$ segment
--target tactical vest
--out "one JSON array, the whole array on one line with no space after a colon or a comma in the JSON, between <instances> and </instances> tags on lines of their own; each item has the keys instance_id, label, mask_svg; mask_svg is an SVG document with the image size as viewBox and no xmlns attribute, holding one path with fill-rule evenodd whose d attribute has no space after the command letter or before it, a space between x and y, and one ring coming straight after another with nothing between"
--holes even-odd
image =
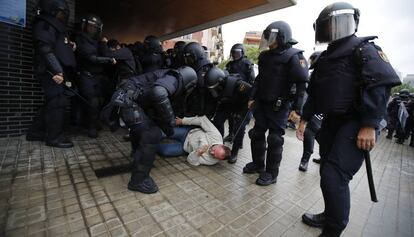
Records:
<instances>
[{"instance_id":1,"label":"tactical vest","mask_svg":"<svg viewBox=\"0 0 414 237\"><path fill-rule=\"evenodd\" d=\"M270 102L275 101L279 98L287 98L292 84L291 80L289 78L289 62L292 57L297 54L304 51L297 49L293 48L289 48L282 51L269 50L262 53L259 57L259 76L258 89L256 94L258 99L265 102Z\"/></svg>"},{"instance_id":2,"label":"tactical vest","mask_svg":"<svg viewBox=\"0 0 414 237\"><path fill-rule=\"evenodd\" d=\"M91 62L88 57L95 55L95 56L99 56L98 49L98 41L95 39L93 39L89 36L84 33L81 33L81 34L77 36L77 41L76 39L77 47L77 56L79 68L80 71L86 71L88 72L96 75L101 74L104 72L104 66L103 64Z\"/></svg>"},{"instance_id":3,"label":"tactical vest","mask_svg":"<svg viewBox=\"0 0 414 237\"><path fill-rule=\"evenodd\" d=\"M240 74L243 80L247 82L249 82L250 78L249 79L250 75L249 72L250 62L244 57L238 60L232 61L231 60L228 64L226 68L230 74L236 74L236 73Z\"/></svg>"},{"instance_id":4,"label":"tactical vest","mask_svg":"<svg viewBox=\"0 0 414 237\"><path fill-rule=\"evenodd\" d=\"M145 54L141 59L141 64L143 68L144 73L145 73L157 70L163 68L164 64L164 58L162 54L158 53L147 53L149 54Z\"/></svg>"},{"instance_id":5,"label":"tactical vest","mask_svg":"<svg viewBox=\"0 0 414 237\"><path fill-rule=\"evenodd\" d=\"M49 16L45 16L39 15L35 24L43 24L45 30L40 37L40 40L44 40L46 42L54 41L55 45L50 46L53 47L55 55L61 64L65 68L76 68L76 62L72 46L70 43L68 33L65 26L55 18ZM46 31L48 27L53 27L57 33L54 36L50 31Z\"/></svg>"},{"instance_id":6,"label":"tactical vest","mask_svg":"<svg viewBox=\"0 0 414 237\"><path fill-rule=\"evenodd\" d=\"M361 69L359 65L359 60L355 55L355 49L364 42L368 41L369 39L355 37L351 37L343 42L331 51L327 50L322 53L314 65L314 70L312 74L312 87L316 89L319 93L314 93L315 105L316 113L322 113L328 115L341 115L355 112L356 106L360 95L361 81L360 77Z\"/></svg>"}]
</instances>

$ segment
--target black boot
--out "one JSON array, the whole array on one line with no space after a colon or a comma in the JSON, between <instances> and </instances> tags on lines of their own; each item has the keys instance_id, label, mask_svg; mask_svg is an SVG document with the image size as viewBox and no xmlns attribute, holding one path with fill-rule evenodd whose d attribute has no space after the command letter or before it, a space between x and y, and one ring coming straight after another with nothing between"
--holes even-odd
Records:
<instances>
[{"instance_id":1,"label":"black boot","mask_svg":"<svg viewBox=\"0 0 414 237\"><path fill-rule=\"evenodd\" d=\"M302 215L302 220L305 224L310 226L312 227L323 228L325 224L326 221L324 213L314 214L306 213Z\"/></svg>"},{"instance_id":2,"label":"black boot","mask_svg":"<svg viewBox=\"0 0 414 237\"><path fill-rule=\"evenodd\" d=\"M131 178L128 184L128 189L132 191L136 191L148 194L156 193L159 190L157 185L153 179L148 175L143 174L139 173L132 173Z\"/></svg>"},{"instance_id":3,"label":"black boot","mask_svg":"<svg viewBox=\"0 0 414 237\"><path fill-rule=\"evenodd\" d=\"M305 156L305 153L302 157L299 167L299 170L305 172L307 171L309 158L311 158L306 154Z\"/></svg>"},{"instance_id":4,"label":"black boot","mask_svg":"<svg viewBox=\"0 0 414 237\"><path fill-rule=\"evenodd\" d=\"M57 139L51 140L46 141L46 145L49 146L59 148L69 148L73 147L73 143L67 138L63 136L59 137Z\"/></svg>"},{"instance_id":5,"label":"black boot","mask_svg":"<svg viewBox=\"0 0 414 237\"><path fill-rule=\"evenodd\" d=\"M264 134L263 137L256 137L252 138L252 129L249 133L249 134L251 141L251 148L252 158L253 162L248 163L243 169L243 173L247 173L250 174L255 173L259 173L264 171L265 163L264 165L265 158L266 146L266 142L264 139Z\"/></svg>"},{"instance_id":6,"label":"black boot","mask_svg":"<svg viewBox=\"0 0 414 237\"><path fill-rule=\"evenodd\" d=\"M256 179L256 184L262 186L267 186L271 184L273 184L277 182L277 176L274 176L273 174L266 172L262 172L257 180Z\"/></svg>"},{"instance_id":7,"label":"black boot","mask_svg":"<svg viewBox=\"0 0 414 237\"><path fill-rule=\"evenodd\" d=\"M237 159L238 152L239 148L235 147L233 147L231 151L231 155L229 159L228 158L228 163L232 164L236 163Z\"/></svg>"},{"instance_id":8,"label":"black boot","mask_svg":"<svg viewBox=\"0 0 414 237\"><path fill-rule=\"evenodd\" d=\"M230 134L226 136L223 140L225 142L232 142L234 137L232 133L230 133Z\"/></svg>"},{"instance_id":9,"label":"black boot","mask_svg":"<svg viewBox=\"0 0 414 237\"><path fill-rule=\"evenodd\" d=\"M94 127L90 127L88 130L88 137L92 138L96 138L98 137L98 133L96 128Z\"/></svg>"},{"instance_id":10,"label":"black boot","mask_svg":"<svg viewBox=\"0 0 414 237\"><path fill-rule=\"evenodd\" d=\"M28 132L26 135L26 140L29 141L43 141L45 140L45 136L44 133L36 133Z\"/></svg>"}]
</instances>

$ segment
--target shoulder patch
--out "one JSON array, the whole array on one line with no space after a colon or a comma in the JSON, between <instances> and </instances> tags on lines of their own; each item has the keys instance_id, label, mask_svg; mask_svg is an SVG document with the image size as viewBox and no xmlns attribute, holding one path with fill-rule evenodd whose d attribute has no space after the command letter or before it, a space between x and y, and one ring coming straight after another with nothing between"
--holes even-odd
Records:
<instances>
[{"instance_id":1,"label":"shoulder patch","mask_svg":"<svg viewBox=\"0 0 414 237\"><path fill-rule=\"evenodd\" d=\"M305 68L307 67L306 62L306 60L304 59L300 59L299 62L302 67Z\"/></svg>"},{"instance_id":2,"label":"shoulder patch","mask_svg":"<svg viewBox=\"0 0 414 237\"><path fill-rule=\"evenodd\" d=\"M246 87L242 82L239 87L239 92L244 92L246 89Z\"/></svg>"},{"instance_id":3,"label":"shoulder patch","mask_svg":"<svg viewBox=\"0 0 414 237\"><path fill-rule=\"evenodd\" d=\"M377 51L381 59L386 62L389 63L389 60L385 53L381 50L379 50Z\"/></svg>"}]
</instances>

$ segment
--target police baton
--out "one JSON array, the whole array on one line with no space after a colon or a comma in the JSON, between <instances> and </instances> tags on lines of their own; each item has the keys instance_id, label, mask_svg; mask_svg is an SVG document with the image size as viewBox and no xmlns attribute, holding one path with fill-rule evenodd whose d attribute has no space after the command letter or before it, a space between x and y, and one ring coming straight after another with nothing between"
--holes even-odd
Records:
<instances>
[{"instance_id":1,"label":"police baton","mask_svg":"<svg viewBox=\"0 0 414 237\"><path fill-rule=\"evenodd\" d=\"M243 126L243 125L246 126L244 123L245 123L248 118L249 116L250 118L251 110L252 109L249 109L241 122L240 126L239 126L234 135L231 141L232 144L234 140L240 131Z\"/></svg>"},{"instance_id":2,"label":"police baton","mask_svg":"<svg viewBox=\"0 0 414 237\"><path fill-rule=\"evenodd\" d=\"M69 81L64 81L62 85L68 90L80 99L88 106L93 109L99 111L96 108L91 105L87 99L82 96L76 91L72 88L72 83ZM48 71L47 71L53 78L54 74L52 72Z\"/></svg>"},{"instance_id":3,"label":"police baton","mask_svg":"<svg viewBox=\"0 0 414 237\"><path fill-rule=\"evenodd\" d=\"M373 177L371 164L370 153L369 151L364 151L364 156L366 168L368 181L371 198L372 201L374 202L378 202L378 201L375 188Z\"/></svg>"}]
</instances>

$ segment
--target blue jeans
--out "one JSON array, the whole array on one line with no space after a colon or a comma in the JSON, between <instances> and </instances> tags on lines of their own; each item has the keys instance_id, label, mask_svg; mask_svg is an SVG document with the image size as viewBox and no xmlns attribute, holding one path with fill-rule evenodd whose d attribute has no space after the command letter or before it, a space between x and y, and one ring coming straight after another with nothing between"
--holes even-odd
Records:
<instances>
[{"instance_id":1,"label":"blue jeans","mask_svg":"<svg viewBox=\"0 0 414 237\"><path fill-rule=\"evenodd\" d=\"M185 126L181 126L179 127L175 127L174 130L174 135L168 138L171 140L173 140L173 142L163 143L162 142L157 145L157 154L161 156L170 157L172 157L179 156L187 154L183 149L184 142L186 138L188 133L192 128L192 127ZM164 138L166 138L165 134L164 136L163 134Z\"/></svg>"}]
</instances>

